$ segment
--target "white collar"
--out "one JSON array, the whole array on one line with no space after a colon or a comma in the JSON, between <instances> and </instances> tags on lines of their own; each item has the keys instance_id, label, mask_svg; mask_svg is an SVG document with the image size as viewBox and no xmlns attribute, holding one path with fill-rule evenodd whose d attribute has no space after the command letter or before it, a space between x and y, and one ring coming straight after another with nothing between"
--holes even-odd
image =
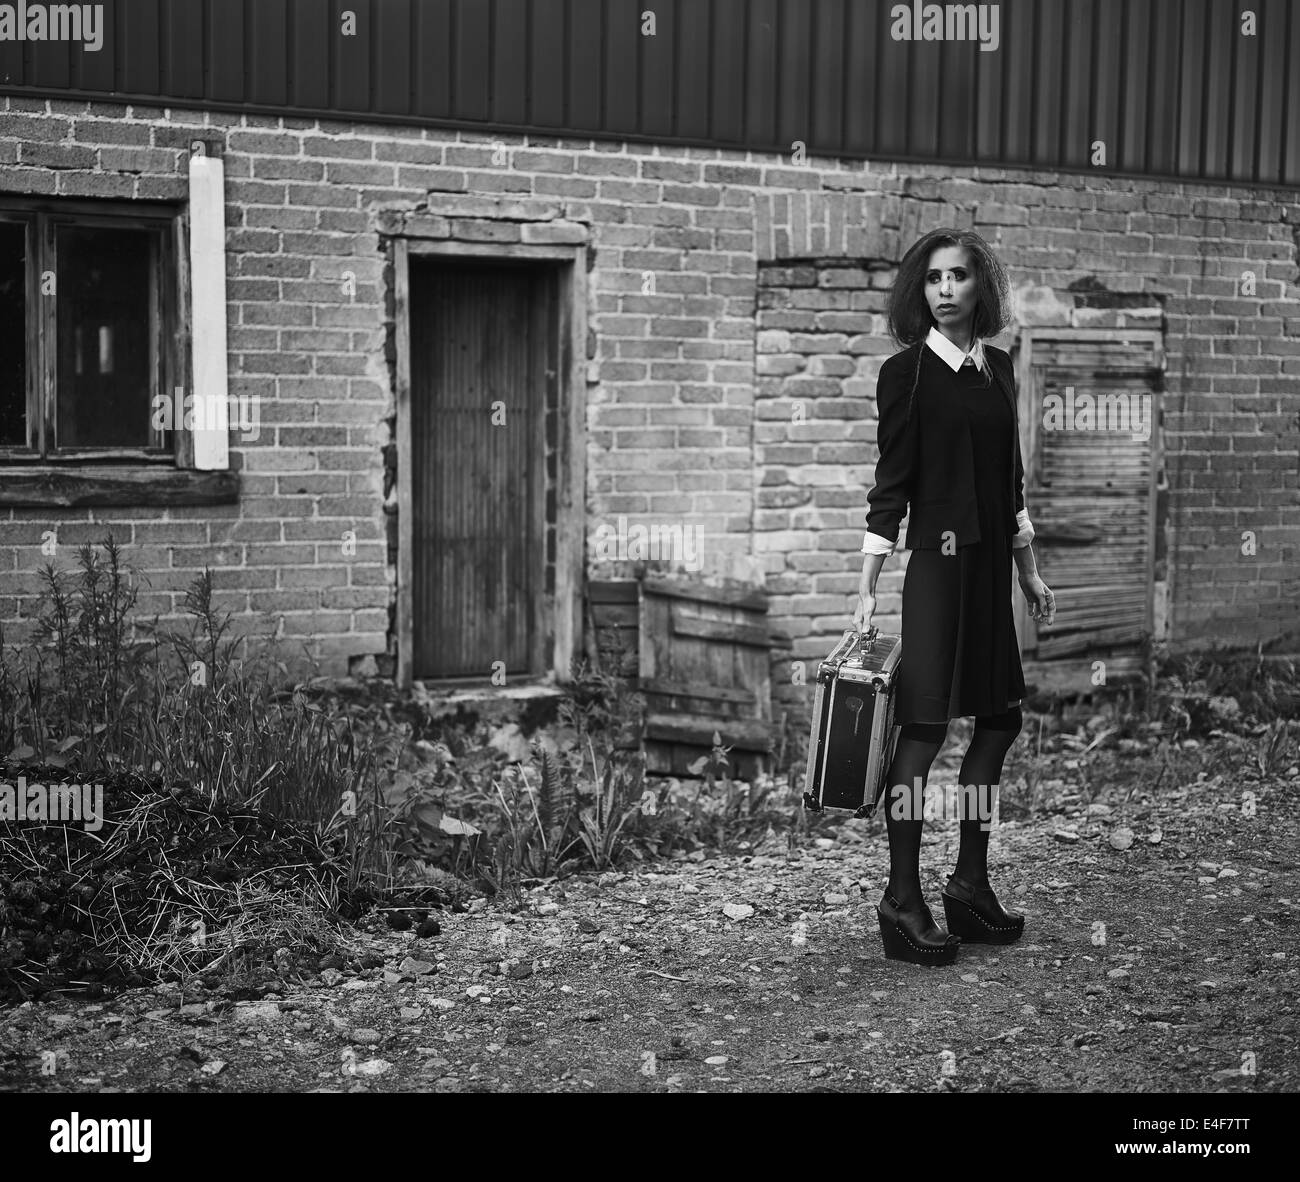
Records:
<instances>
[{"instance_id":1,"label":"white collar","mask_svg":"<svg viewBox=\"0 0 1300 1182\"><path fill-rule=\"evenodd\" d=\"M986 365L982 341L978 338L975 339L969 354L963 352L946 337L936 326L932 326L924 343L955 371L959 371L968 356L972 359L977 368L984 369Z\"/></svg>"}]
</instances>

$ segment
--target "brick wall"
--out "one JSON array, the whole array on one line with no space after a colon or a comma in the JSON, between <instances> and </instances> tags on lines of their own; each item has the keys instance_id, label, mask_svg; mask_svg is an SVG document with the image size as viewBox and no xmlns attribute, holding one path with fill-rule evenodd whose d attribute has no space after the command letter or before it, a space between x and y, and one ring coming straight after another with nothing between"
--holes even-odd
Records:
<instances>
[{"instance_id":1,"label":"brick wall","mask_svg":"<svg viewBox=\"0 0 1300 1182\"><path fill-rule=\"evenodd\" d=\"M1267 640L1294 624L1300 579L1297 469L1300 312L1296 286L1300 204L1267 190L993 169L920 168L819 160L802 167L731 152L466 133L81 103L0 99L0 192L183 201L189 141L219 140L227 174L229 342L232 393L261 396L262 440L231 445L243 484L237 507L92 511L0 509L0 613L14 638L31 617L42 530L56 528L64 545L113 529L151 580L149 610L176 611L183 588L204 563L213 566L224 607L311 650L329 672L387 651L394 577L384 511L393 404L390 270L381 232L385 210L443 210L457 194L503 197L500 217L447 217L447 235L494 242L545 232L536 204L589 228L592 255L587 449L589 530L616 521L702 526L708 568L748 564L766 576L795 659L815 659L849 616L874 455L874 374L883 357L882 294L904 247L932 225L971 225L991 241L1012 272L1020 323L1107 324L1160 308L1167 353L1164 437L1169 513L1169 633L1176 643ZM894 611L902 564L888 566L881 609ZM806 401L807 422L792 425L791 400ZM1256 532L1257 554L1242 555L1242 530ZM356 554L343 554L344 531L356 531ZM527 217L510 215L513 200L533 202ZM1254 294L1241 294L1246 271L1255 273Z\"/></svg>"}]
</instances>

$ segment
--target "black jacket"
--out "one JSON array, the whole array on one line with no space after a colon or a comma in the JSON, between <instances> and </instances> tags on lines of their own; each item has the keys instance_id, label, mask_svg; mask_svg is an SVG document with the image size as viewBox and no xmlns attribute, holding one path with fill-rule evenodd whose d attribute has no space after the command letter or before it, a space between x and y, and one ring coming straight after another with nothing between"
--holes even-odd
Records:
<instances>
[{"instance_id":1,"label":"black jacket","mask_svg":"<svg viewBox=\"0 0 1300 1182\"><path fill-rule=\"evenodd\" d=\"M956 547L980 541L974 475L973 448L966 417L948 391L951 383L926 380L933 366L949 371L946 362L921 342L888 358L882 365L877 381L878 458L874 486L868 495L867 530L897 543L901 519L911 504L906 549L942 549L946 532L952 531ZM984 343L984 355L993 375L994 389L1000 389L1012 410L1015 464L1007 474L1009 498L1017 513L1024 509L1024 473L1019 443L1015 373L1006 351ZM908 400L917 361L917 350L922 350L921 371L907 423ZM1005 523L1010 537L1018 531L1014 515Z\"/></svg>"}]
</instances>

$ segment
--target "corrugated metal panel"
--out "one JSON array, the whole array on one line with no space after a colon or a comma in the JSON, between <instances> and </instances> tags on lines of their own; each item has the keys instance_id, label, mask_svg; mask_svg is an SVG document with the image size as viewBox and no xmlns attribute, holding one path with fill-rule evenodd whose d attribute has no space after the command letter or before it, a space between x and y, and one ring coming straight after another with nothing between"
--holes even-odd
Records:
<instances>
[{"instance_id":1,"label":"corrugated metal panel","mask_svg":"<svg viewBox=\"0 0 1300 1182\"><path fill-rule=\"evenodd\" d=\"M1107 173L1300 185L1300 7L1292 0L1256 0L1257 35L1244 35L1236 0L1001 0L998 51L983 53L973 40L894 41L890 0L667 0L654 6L654 36L644 31L641 0L106 0L106 47L96 54L65 43L0 42L0 92L210 104L244 109L748 148L785 154L799 141L813 154L1090 170L1094 142L1105 144ZM342 24L348 11L356 17L346 36Z\"/></svg>"}]
</instances>

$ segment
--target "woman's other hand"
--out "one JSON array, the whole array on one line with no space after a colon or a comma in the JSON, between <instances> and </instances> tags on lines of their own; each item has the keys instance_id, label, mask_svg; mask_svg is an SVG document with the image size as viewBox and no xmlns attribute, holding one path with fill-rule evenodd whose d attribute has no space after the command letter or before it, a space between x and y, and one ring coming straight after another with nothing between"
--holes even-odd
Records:
<instances>
[{"instance_id":1,"label":"woman's other hand","mask_svg":"<svg viewBox=\"0 0 1300 1182\"><path fill-rule=\"evenodd\" d=\"M1020 577L1019 584L1030 606L1030 615L1034 620L1048 625L1052 624L1055 613L1055 602L1054 595L1038 574Z\"/></svg>"}]
</instances>

